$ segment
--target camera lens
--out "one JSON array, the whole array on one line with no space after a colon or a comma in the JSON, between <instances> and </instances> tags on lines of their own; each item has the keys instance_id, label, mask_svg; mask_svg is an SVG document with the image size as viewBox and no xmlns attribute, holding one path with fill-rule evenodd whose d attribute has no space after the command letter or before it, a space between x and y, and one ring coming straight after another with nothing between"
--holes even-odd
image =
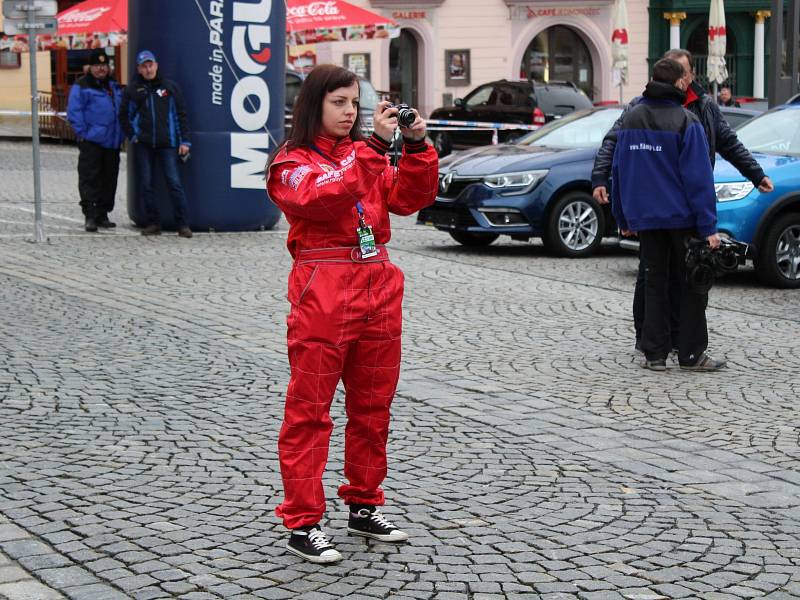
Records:
<instances>
[{"instance_id":1,"label":"camera lens","mask_svg":"<svg viewBox=\"0 0 800 600\"><path fill-rule=\"evenodd\" d=\"M408 127L412 125L416 120L416 116L412 110L406 106L407 107L400 107L397 116L399 125L403 127Z\"/></svg>"}]
</instances>

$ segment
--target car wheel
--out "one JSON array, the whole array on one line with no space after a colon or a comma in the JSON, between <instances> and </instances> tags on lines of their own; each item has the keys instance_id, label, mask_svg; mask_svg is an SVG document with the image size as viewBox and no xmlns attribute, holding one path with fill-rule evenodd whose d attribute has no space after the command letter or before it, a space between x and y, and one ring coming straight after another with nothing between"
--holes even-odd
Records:
<instances>
[{"instance_id":1,"label":"car wheel","mask_svg":"<svg viewBox=\"0 0 800 600\"><path fill-rule=\"evenodd\" d=\"M543 241L550 251L560 256L576 258L586 257L593 254L602 241L602 233L605 227L603 211L590 194L583 192L571 192L559 198L550 212Z\"/></svg>"},{"instance_id":2,"label":"car wheel","mask_svg":"<svg viewBox=\"0 0 800 600\"><path fill-rule=\"evenodd\" d=\"M789 213L778 218L772 223L763 239L763 243L759 251L756 266L757 275L761 281L769 285L782 288L800 288L800 213Z\"/></svg>"},{"instance_id":3,"label":"car wheel","mask_svg":"<svg viewBox=\"0 0 800 600\"><path fill-rule=\"evenodd\" d=\"M439 157L446 156L452 152L452 143L447 133L443 132L439 132L431 135L433 141L433 145Z\"/></svg>"},{"instance_id":4,"label":"car wheel","mask_svg":"<svg viewBox=\"0 0 800 600\"><path fill-rule=\"evenodd\" d=\"M499 236L499 234L477 233L458 231L452 231L448 232L453 239L463 245L473 247L487 246L493 243Z\"/></svg>"}]
</instances>

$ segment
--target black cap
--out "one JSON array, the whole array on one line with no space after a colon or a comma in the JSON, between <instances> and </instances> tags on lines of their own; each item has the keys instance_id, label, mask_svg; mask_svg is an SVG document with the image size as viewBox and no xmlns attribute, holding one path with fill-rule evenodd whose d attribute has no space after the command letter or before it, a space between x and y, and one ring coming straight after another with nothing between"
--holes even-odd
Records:
<instances>
[{"instance_id":1,"label":"black cap","mask_svg":"<svg viewBox=\"0 0 800 600\"><path fill-rule=\"evenodd\" d=\"M90 66L103 65L109 66L109 58L104 49L94 49L91 53L88 63Z\"/></svg>"}]
</instances>

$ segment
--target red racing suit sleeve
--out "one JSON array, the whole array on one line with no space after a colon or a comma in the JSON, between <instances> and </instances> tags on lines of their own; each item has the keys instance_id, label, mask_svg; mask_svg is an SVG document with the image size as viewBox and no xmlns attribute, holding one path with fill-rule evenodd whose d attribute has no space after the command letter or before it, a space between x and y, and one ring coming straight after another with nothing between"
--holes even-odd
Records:
<instances>
[{"instance_id":1,"label":"red racing suit sleeve","mask_svg":"<svg viewBox=\"0 0 800 600\"><path fill-rule=\"evenodd\" d=\"M411 142L405 141L403 148L403 153L397 169L391 167L387 169L384 178L384 184L390 186L386 192L387 204L389 211L397 215L406 216L425 208L434 202L438 188L438 156L434 148L425 142Z\"/></svg>"},{"instance_id":2,"label":"red racing suit sleeve","mask_svg":"<svg viewBox=\"0 0 800 600\"><path fill-rule=\"evenodd\" d=\"M304 150L296 149L291 151L281 150L269 170L267 189L270 199L287 215L308 220L323 221L338 217L350 211L379 181L386 169L386 158L368 145L356 144L352 155L341 162L340 168L327 171Z\"/></svg>"}]
</instances>

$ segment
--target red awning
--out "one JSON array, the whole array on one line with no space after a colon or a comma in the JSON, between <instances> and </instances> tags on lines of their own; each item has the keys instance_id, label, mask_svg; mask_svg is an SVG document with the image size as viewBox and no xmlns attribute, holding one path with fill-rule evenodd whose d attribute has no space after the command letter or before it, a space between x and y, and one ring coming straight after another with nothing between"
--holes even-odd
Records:
<instances>
[{"instance_id":1,"label":"red awning","mask_svg":"<svg viewBox=\"0 0 800 600\"><path fill-rule=\"evenodd\" d=\"M375 37L393 37L398 28L395 22L381 15L353 5L341 0L287 0L287 30L290 39L298 43L313 43L323 41L333 41L363 39Z\"/></svg>"},{"instance_id":2,"label":"red awning","mask_svg":"<svg viewBox=\"0 0 800 600\"><path fill-rule=\"evenodd\" d=\"M123 32L127 32L128 26L128 0L86 0L58 14L58 36L64 36L75 34L83 34Z\"/></svg>"}]
</instances>

